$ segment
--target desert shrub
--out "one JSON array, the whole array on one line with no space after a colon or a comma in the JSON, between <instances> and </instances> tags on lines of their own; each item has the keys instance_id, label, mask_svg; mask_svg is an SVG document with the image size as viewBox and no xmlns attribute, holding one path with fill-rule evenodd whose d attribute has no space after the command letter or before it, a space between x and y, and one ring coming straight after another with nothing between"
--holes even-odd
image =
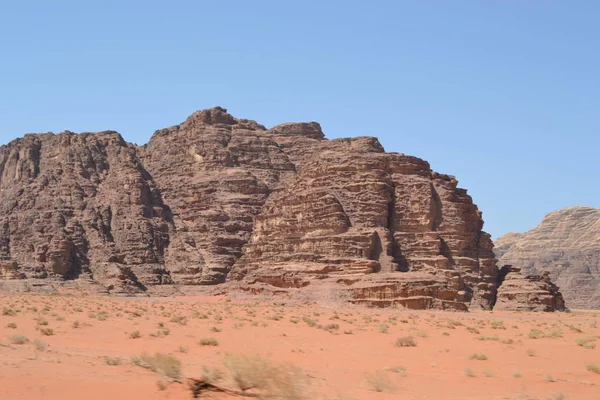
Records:
<instances>
[{"instance_id":1,"label":"desert shrub","mask_svg":"<svg viewBox=\"0 0 600 400\"><path fill-rule=\"evenodd\" d=\"M34 345L36 350L39 351L45 351L48 346L46 343L38 339L37 339L33 341L33 345Z\"/></svg>"},{"instance_id":2,"label":"desert shrub","mask_svg":"<svg viewBox=\"0 0 600 400\"><path fill-rule=\"evenodd\" d=\"M325 331L326 330L339 330L339 325L334 323L324 326Z\"/></svg>"},{"instance_id":3,"label":"desert shrub","mask_svg":"<svg viewBox=\"0 0 600 400\"><path fill-rule=\"evenodd\" d=\"M478 353L474 353L468 358L472 360L487 360L487 356L484 354Z\"/></svg>"},{"instance_id":4,"label":"desert shrub","mask_svg":"<svg viewBox=\"0 0 600 400\"><path fill-rule=\"evenodd\" d=\"M577 344L582 347L588 349L593 349L597 346L595 345L597 344L593 343L596 339L592 337L588 338L580 338L576 340Z\"/></svg>"},{"instance_id":5,"label":"desert shrub","mask_svg":"<svg viewBox=\"0 0 600 400\"><path fill-rule=\"evenodd\" d=\"M129 338L134 339L136 339L141 338L141 334L138 330L134 331L129 334Z\"/></svg>"},{"instance_id":6,"label":"desert shrub","mask_svg":"<svg viewBox=\"0 0 600 400\"><path fill-rule=\"evenodd\" d=\"M202 338L199 343L200 345L205 346L218 346L219 344L218 340L214 338L210 337L208 338Z\"/></svg>"},{"instance_id":7,"label":"desert shrub","mask_svg":"<svg viewBox=\"0 0 600 400\"><path fill-rule=\"evenodd\" d=\"M272 368L271 362L257 355L227 355L224 360L225 367L230 371L233 380L240 390L245 391L251 389L266 389Z\"/></svg>"},{"instance_id":8,"label":"desert shrub","mask_svg":"<svg viewBox=\"0 0 600 400\"><path fill-rule=\"evenodd\" d=\"M506 328L503 321L493 321L491 324L491 328L494 329L506 329Z\"/></svg>"},{"instance_id":9,"label":"desert shrub","mask_svg":"<svg viewBox=\"0 0 600 400\"><path fill-rule=\"evenodd\" d=\"M6 328L15 329L17 328L17 324L13 323L10 323L6 325Z\"/></svg>"},{"instance_id":10,"label":"desert shrub","mask_svg":"<svg viewBox=\"0 0 600 400\"><path fill-rule=\"evenodd\" d=\"M54 335L54 332L52 328L40 328L39 330L42 335L46 336L50 336Z\"/></svg>"},{"instance_id":11,"label":"desert shrub","mask_svg":"<svg viewBox=\"0 0 600 400\"><path fill-rule=\"evenodd\" d=\"M117 357L113 358L109 357L105 357L105 363L110 366L117 366L122 364L122 362L121 358Z\"/></svg>"},{"instance_id":12,"label":"desert shrub","mask_svg":"<svg viewBox=\"0 0 600 400\"><path fill-rule=\"evenodd\" d=\"M547 333L541 330L533 328L528 334L528 337L532 339L547 338L560 338L563 336L561 331L558 329L553 331L549 333Z\"/></svg>"},{"instance_id":13,"label":"desert shrub","mask_svg":"<svg viewBox=\"0 0 600 400\"><path fill-rule=\"evenodd\" d=\"M366 375L366 381L370 389L377 392L390 392L395 390L395 385L389 377L386 372L380 370Z\"/></svg>"},{"instance_id":14,"label":"desert shrub","mask_svg":"<svg viewBox=\"0 0 600 400\"><path fill-rule=\"evenodd\" d=\"M209 367L205 366L202 368L202 372L201 376L203 380L209 383L212 383L221 380L223 376L223 372L219 369L215 367Z\"/></svg>"},{"instance_id":15,"label":"desert shrub","mask_svg":"<svg viewBox=\"0 0 600 400\"><path fill-rule=\"evenodd\" d=\"M173 316L170 321L181 325L187 325L187 317L183 316Z\"/></svg>"},{"instance_id":16,"label":"desert shrub","mask_svg":"<svg viewBox=\"0 0 600 400\"><path fill-rule=\"evenodd\" d=\"M406 337L401 337L396 340L395 345L399 347L415 347L417 346L417 342L415 340L412 336L404 336Z\"/></svg>"},{"instance_id":17,"label":"desert shrub","mask_svg":"<svg viewBox=\"0 0 600 400\"><path fill-rule=\"evenodd\" d=\"M132 358L134 364L173 379L179 379L181 376L181 362L176 357L161 353L155 353L154 356L143 354L139 357Z\"/></svg>"},{"instance_id":18,"label":"desert shrub","mask_svg":"<svg viewBox=\"0 0 600 400\"><path fill-rule=\"evenodd\" d=\"M586 365L586 370L592 372L599 374L600 374L600 364L591 364L591 363Z\"/></svg>"},{"instance_id":19,"label":"desert shrub","mask_svg":"<svg viewBox=\"0 0 600 400\"><path fill-rule=\"evenodd\" d=\"M225 366L230 372L233 380L240 390L245 391L252 389L258 390L269 398L293 400L297 400L305 398L305 392L307 384L306 376L296 366L285 364L274 364L267 360L257 355L226 355L224 362Z\"/></svg>"},{"instance_id":20,"label":"desert shrub","mask_svg":"<svg viewBox=\"0 0 600 400\"><path fill-rule=\"evenodd\" d=\"M10 336L9 339L10 343L20 345L25 344L29 342L29 339L26 337L22 335L12 335L14 336Z\"/></svg>"}]
</instances>

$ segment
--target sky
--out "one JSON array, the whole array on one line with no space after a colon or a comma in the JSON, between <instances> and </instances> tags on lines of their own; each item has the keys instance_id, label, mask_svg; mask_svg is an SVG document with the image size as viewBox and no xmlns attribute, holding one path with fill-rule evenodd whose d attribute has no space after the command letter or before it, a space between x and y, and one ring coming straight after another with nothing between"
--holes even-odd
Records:
<instances>
[{"instance_id":1,"label":"sky","mask_svg":"<svg viewBox=\"0 0 600 400\"><path fill-rule=\"evenodd\" d=\"M128 141L144 145L155 130L179 123L194 111L220 105L236 117L254 119L268 127L287 121L319 121L327 137L377 136L386 149L427 159L435 171L455 175L483 212L484 229L496 237L510 231L525 231L536 226L547 212L573 205L600 207L600 1L505 0L333 1L186 1L122 0L32 1L0 1L0 145L29 132L118 130Z\"/></svg>"}]
</instances>

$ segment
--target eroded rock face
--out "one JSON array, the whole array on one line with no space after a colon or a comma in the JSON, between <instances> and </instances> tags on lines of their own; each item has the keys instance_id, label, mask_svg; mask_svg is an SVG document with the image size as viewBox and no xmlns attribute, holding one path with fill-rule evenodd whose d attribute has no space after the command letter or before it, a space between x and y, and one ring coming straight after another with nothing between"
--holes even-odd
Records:
<instances>
[{"instance_id":1,"label":"eroded rock face","mask_svg":"<svg viewBox=\"0 0 600 400\"><path fill-rule=\"evenodd\" d=\"M495 248L500 264L510 264L520 266L525 274L538 275L548 272L553 281L559 286L569 308L600 308L600 210L589 207L572 207L547 214L539 226L523 234L510 234L497 239Z\"/></svg>"},{"instance_id":2,"label":"eroded rock face","mask_svg":"<svg viewBox=\"0 0 600 400\"><path fill-rule=\"evenodd\" d=\"M494 310L525 311L565 311L565 302L557 286L553 284L547 272L540 275L530 275L526 276L521 273L521 268L509 265L505 265L500 269L499 273L501 281Z\"/></svg>"},{"instance_id":3,"label":"eroded rock face","mask_svg":"<svg viewBox=\"0 0 600 400\"><path fill-rule=\"evenodd\" d=\"M17 275L29 278L50 278L65 279L106 277L110 284L122 287L131 285L141 288L148 285L170 282L168 273L164 267L164 251L168 243L169 215L152 180L139 161L134 146L127 144L117 132L85 133L79 135L69 132L58 134L27 135L0 148L0 255L13 269Z\"/></svg>"},{"instance_id":4,"label":"eroded rock face","mask_svg":"<svg viewBox=\"0 0 600 400\"><path fill-rule=\"evenodd\" d=\"M172 211L175 228L171 232L170 243L165 255L165 262L176 283L187 284L212 284L223 283L235 262L242 256L242 249L253 231L253 220L259 213L268 196L286 174L294 174L295 166L277 143L271 139L264 127L253 121L235 119L222 108L218 107L193 114L184 123L156 132L148 144L141 150L142 160L160 187L164 200Z\"/></svg>"},{"instance_id":5,"label":"eroded rock face","mask_svg":"<svg viewBox=\"0 0 600 400\"><path fill-rule=\"evenodd\" d=\"M358 304L466 310L470 307L489 309L495 304L499 279L489 235L482 231L483 221L471 198L452 176L435 173L424 160L396 153L386 153L376 137L326 140L318 123L285 123L269 129L253 121L234 118L221 107L195 112L182 124L157 131L145 147L127 144L116 132L29 135L0 148L0 270L0 279L75 280L102 284L106 290L142 291L157 285L207 285L227 283L229 290L291 297L344 299Z\"/></svg>"},{"instance_id":6,"label":"eroded rock face","mask_svg":"<svg viewBox=\"0 0 600 400\"><path fill-rule=\"evenodd\" d=\"M337 282L356 282L357 286L347 285L353 302L380 304L408 303L407 298L441 299L455 308L465 308L467 304L489 309L495 298L497 272L489 236L481 231L483 223L476 207L464 190L457 188L457 181L452 177L434 173L425 161L405 155L386 153L374 137L325 141L313 146L310 158L305 159L297 175L285 185L274 191L266 202L261 214L256 217L254 231L242 257L233 267L229 279L243 282L247 291L259 282L282 288L305 287L316 279ZM368 288L357 289L367 281L358 283L366 274L378 276L368 278ZM420 286L420 290L405 288L408 281L413 288ZM294 148L283 148L294 154Z\"/></svg>"}]
</instances>

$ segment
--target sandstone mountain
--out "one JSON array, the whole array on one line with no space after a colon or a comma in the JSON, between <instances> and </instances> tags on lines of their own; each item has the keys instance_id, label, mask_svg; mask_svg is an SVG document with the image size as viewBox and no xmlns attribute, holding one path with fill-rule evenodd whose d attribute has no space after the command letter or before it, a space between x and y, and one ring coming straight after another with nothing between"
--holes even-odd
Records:
<instances>
[{"instance_id":1,"label":"sandstone mountain","mask_svg":"<svg viewBox=\"0 0 600 400\"><path fill-rule=\"evenodd\" d=\"M125 142L117 132L29 134L0 148L0 287L10 288L69 282L78 286L93 285L109 292L139 292L168 286L215 285L226 283L226 290L311 299L343 299L354 303L384 306L397 304L412 308L490 309L496 303L499 284L508 277L499 273L489 235L482 231L483 219L466 190L459 188L454 177L433 172L426 161L397 153L386 153L376 137L326 140L318 123L287 123L268 129L254 121L234 118L222 107L196 112L181 124L157 131L142 148ZM524 278L516 268L508 272L515 282L527 282L525 305L516 307L535 309L551 303L543 296L558 297L543 280Z\"/></svg>"},{"instance_id":2,"label":"sandstone mountain","mask_svg":"<svg viewBox=\"0 0 600 400\"><path fill-rule=\"evenodd\" d=\"M547 214L539 226L527 232L518 234L512 233L503 236L496 240L495 251L500 263L521 266L525 273L540 274L547 272L560 288L569 308L600 308L600 210L589 207L570 207Z\"/></svg>"}]
</instances>

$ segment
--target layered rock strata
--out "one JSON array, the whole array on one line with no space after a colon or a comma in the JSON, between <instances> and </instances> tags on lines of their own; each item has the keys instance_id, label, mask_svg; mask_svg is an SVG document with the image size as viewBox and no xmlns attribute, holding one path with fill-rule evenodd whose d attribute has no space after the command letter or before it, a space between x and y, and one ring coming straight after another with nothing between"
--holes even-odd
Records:
<instances>
[{"instance_id":1,"label":"layered rock strata","mask_svg":"<svg viewBox=\"0 0 600 400\"><path fill-rule=\"evenodd\" d=\"M517 234L508 234L496 240L495 249L500 265L510 264L522 267L523 273L530 275L541 275L547 272L552 280L559 286L569 308L600 308L600 210L589 207L572 207L549 213L537 227L525 233Z\"/></svg>"},{"instance_id":2,"label":"layered rock strata","mask_svg":"<svg viewBox=\"0 0 600 400\"><path fill-rule=\"evenodd\" d=\"M318 123L286 123L268 129L254 121L234 118L221 107L195 112L185 122L156 132L142 148L125 142L117 132L27 135L0 148L0 280L36 279L92 281L110 291L134 292L165 285L211 285L227 283L231 290L289 296L325 293L354 303L381 306L398 305L411 308L490 309L496 301L500 281L489 235L482 231L483 218L471 198L454 177L433 172L426 161L397 153L386 153L376 137L326 140Z\"/></svg>"}]
</instances>

